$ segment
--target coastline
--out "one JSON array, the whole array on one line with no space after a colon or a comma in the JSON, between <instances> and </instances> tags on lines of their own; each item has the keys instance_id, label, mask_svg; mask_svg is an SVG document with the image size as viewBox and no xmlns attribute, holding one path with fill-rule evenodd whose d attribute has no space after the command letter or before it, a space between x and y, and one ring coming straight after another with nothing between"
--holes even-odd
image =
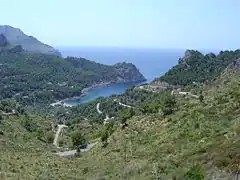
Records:
<instances>
[{"instance_id":1,"label":"coastline","mask_svg":"<svg viewBox=\"0 0 240 180\"><path fill-rule=\"evenodd\" d=\"M75 96L63 99L63 100L58 101L54 103L51 103L50 106L54 106L53 107L57 105L61 105L65 107L71 107L76 106L69 103L66 103L66 101L78 99L83 97L86 96L87 93L91 90L95 88L104 86L114 84L129 83L131 82L99 82L101 83L95 83L92 85L81 90L81 95L77 96ZM141 81L133 82L131 83L137 83L135 84L142 82L146 82L146 80Z\"/></svg>"},{"instance_id":2,"label":"coastline","mask_svg":"<svg viewBox=\"0 0 240 180\"><path fill-rule=\"evenodd\" d=\"M114 84L110 82L102 82L100 83L96 83L89 87L87 87L83 89L82 88L81 95L77 96L75 96L63 99L63 100L58 101L54 103L51 103L50 106L54 106L52 107L59 105L61 105L65 107L71 107L75 106L68 103L66 103L66 101L71 100L78 99L83 97L86 96L87 93L91 90L95 88L107 85Z\"/></svg>"}]
</instances>

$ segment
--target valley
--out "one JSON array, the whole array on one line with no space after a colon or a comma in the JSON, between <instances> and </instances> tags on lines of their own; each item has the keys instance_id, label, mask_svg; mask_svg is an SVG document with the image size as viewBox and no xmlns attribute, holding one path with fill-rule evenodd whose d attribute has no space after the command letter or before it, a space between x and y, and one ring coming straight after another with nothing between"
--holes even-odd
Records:
<instances>
[{"instance_id":1,"label":"valley","mask_svg":"<svg viewBox=\"0 0 240 180\"><path fill-rule=\"evenodd\" d=\"M105 65L82 58L70 57L66 58L46 53L28 52L20 46L12 47L4 39L0 51L1 75L0 100L0 179L144 179L180 179L197 180L210 179L227 180L238 179L240 163L240 86L240 51L222 51L218 54L203 54L194 50L187 50L183 58L180 58L178 64L161 76L148 83L142 84L146 79L133 64L124 62L113 65ZM98 88L99 84L133 83L133 87L129 85L123 93L92 99L84 103L77 103L72 106L68 106L68 101L62 101L67 98L83 96L91 92L93 87Z\"/></svg>"}]
</instances>

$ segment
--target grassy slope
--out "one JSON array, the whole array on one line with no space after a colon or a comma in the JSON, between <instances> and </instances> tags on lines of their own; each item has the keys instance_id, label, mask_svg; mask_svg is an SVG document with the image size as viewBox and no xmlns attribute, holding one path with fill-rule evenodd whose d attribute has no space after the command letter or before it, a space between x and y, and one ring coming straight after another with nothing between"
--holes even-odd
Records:
<instances>
[{"instance_id":1,"label":"grassy slope","mask_svg":"<svg viewBox=\"0 0 240 180\"><path fill-rule=\"evenodd\" d=\"M237 164L240 160L240 129L239 92L232 89L239 88L239 72L230 76L223 76L213 87L208 86L204 87L205 102L201 104L198 100L188 99L178 96L178 110L172 115L165 117L155 114L134 117L128 121L129 126L123 130L119 128L110 138L108 148L102 148L100 144L90 152L82 154L80 157L68 158L61 158L57 157L51 153L51 145L47 145L41 141L37 139L37 135L32 132L26 131L21 124L21 118L17 117L6 118L1 125L0 129L3 133L0 137L0 178L3 179L156 179L160 177L183 179L183 175L196 163L203 169L206 179L215 176L219 179L231 179L231 173L236 172ZM50 124L44 124L40 120L40 124L48 129Z\"/></svg>"},{"instance_id":2,"label":"grassy slope","mask_svg":"<svg viewBox=\"0 0 240 180\"><path fill-rule=\"evenodd\" d=\"M97 148L93 154L97 154L96 158L99 158L99 163L94 166L90 165L88 175L92 176L96 174L107 179L156 179L161 176L171 180L174 176L181 180L184 174L190 169L193 164L197 164L202 168L207 180L217 175L217 179L232 179L231 173L237 172L237 166L240 160L240 119L239 100L237 96L231 97L230 93L236 84L239 90L239 74L235 74L235 78L231 76L231 81L224 85L219 85L217 93L214 88L208 89L205 93L205 104L198 103L198 101L179 99L180 106L178 111L172 115L165 118L154 115L135 117L129 121L129 125L127 129L123 130L119 130L112 135L108 148L101 150ZM226 101L219 101L219 97L226 97Z\"/></svg>"}]
</instances>

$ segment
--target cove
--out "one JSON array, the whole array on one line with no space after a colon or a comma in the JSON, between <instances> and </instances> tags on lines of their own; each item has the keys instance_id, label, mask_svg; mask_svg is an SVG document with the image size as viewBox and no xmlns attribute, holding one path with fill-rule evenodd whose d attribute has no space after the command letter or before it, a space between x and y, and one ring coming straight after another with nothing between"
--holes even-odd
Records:
<instances>
[{"instance_id":1,"label":"cove","mask_svg":"<svg viewBox=\"0 0 240 180\"><path fill-rule=\"evenodd\" d=\"M98 87L92 89L87 92L86 95L80 98L75 98L64 101L65 103L73 106L86 103L94 100L100 97L109 97L112 95L118 95L123 93L129 88L133 86L139 85L147 82L142 82L140 83L127 83L111 84Z\"/></svg>"}]
</instances>

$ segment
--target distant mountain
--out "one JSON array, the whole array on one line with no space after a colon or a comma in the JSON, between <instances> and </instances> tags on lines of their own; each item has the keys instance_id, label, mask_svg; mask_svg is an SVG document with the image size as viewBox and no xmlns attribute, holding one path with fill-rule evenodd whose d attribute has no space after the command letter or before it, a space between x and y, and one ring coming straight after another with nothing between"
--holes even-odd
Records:
<instances>
[{"instance_id":1,"label":"distant mountain","mask_svg":"<svg viewBox=\"0 0 240 180\"><path fill-rule=\"evenodd\" d=\"M6 46L8 43L6 37L2 34L0 34L0 47Z\"/></svg>"},{"instance_id":2,"label":"distant mountain","mask_svg":"<svg viewBox=\"0 0 240 180\"><path fill-rule=\"evenodd\" d=\"M23 33L20 29L16 28L6 25L2 26L0 26L0 34L3 34L6 38L9 43L14 46L21 45L24 50L35 53L51 54L59 56L61 56L61 53L57 50L52 47L41 42L39 40L32 36L29 36Z\"/></svg>"}]
</instances>

